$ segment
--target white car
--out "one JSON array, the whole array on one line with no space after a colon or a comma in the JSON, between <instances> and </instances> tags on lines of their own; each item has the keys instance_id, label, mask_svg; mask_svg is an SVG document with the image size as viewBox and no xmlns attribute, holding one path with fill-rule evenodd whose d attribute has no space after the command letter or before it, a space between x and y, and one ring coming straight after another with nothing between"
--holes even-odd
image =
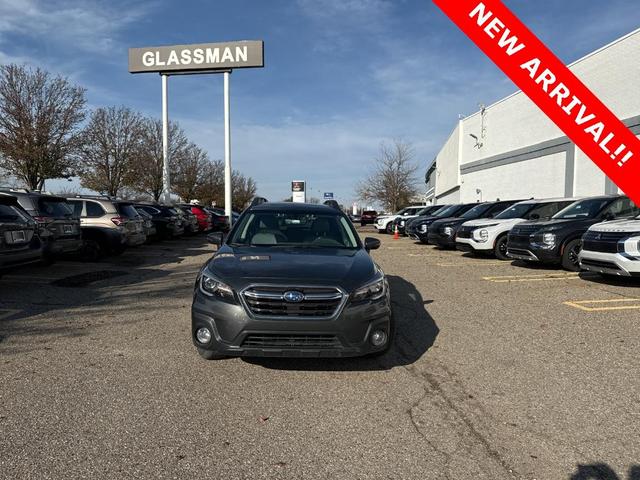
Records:
<instances>
[{"instance_id":1,"label":"white car","mask_svg":"<svg viewBox=\"0 0 640 480\"><path fill-rule=\"evenodd\" d=\"M417 206L413 206L407 207L392 215L383 216L379 216L375 224L376 229L381 233L393 233L393 221L398 218L404 217L408 217L417 215L417 213L425 208L425 205L421 205Z\"/></svg>"},{"instance_id":2,"label":"white car","mask_svg":"<svg viewBox=\"0 0 640 480\"><path fill-rule=\"evenodd\" d=\"M476 253L492 254L499 259L504 260L511 259L507 255L507 239L509 231L517 224L528 221L549 218L570 204L574 203L577 199L546 199L544 200L528 200L520 202L508 208L493 218L473 220L464 223L457 232L456 239L456 248L461 251Z\"/></svg>"},{"instance_id":3,"label":"white car","mask_svg":"<svg viewBox=\"0 0 640 480\"><path fill-rule=\"evenodd\" d=\"M640 215L634 219L612 221L596 224L590 227L583 237L582 249L579 255L579 261L581 269L607 275L640 277Z\"/></svg>"}]
</instances>

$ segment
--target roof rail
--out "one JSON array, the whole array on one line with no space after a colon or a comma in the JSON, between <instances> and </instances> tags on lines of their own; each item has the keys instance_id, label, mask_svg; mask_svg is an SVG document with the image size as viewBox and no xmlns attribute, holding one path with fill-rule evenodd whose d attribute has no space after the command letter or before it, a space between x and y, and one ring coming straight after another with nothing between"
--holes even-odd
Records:
<instances>
[{"instance_id":1,"label":"roof rail","mask_svg":"<svg viewBox=\"0 0 640 480\"><path fill-rule=\"evenodd\" d=\"M24 188L2 187L0 187L0 190L7 192L26 193L31 193L30 189Z\"/></svg>"},{"instance_id":2,"label":"roof rail","mask_svg":"<svg viewBox=\"0 0 640 480\"><path fill-rule=\"evenodd\" d=\"M97 199L114 201L118 199L116 197L112 197L108 195L90 195L78 194L73 197L75 198L82 198Z\"/></svg>"}]
</instances>

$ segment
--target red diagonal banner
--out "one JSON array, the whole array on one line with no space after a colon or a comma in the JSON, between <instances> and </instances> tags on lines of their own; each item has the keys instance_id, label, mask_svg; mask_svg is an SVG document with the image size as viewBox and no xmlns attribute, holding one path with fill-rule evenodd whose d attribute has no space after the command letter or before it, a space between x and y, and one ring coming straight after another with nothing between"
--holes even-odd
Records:
<instances>
[{"instance_id":1,"label":"red diagonal banner","mask_svg":"<svg viewBox=\"0 0 640 480\"><path fill-rule=\"evenodd\" d=\"M576 76L512 13L500 0L433 0L444 12L568 137L625 193L640 207L640 141Z\"/></svg>"}]
</instances>

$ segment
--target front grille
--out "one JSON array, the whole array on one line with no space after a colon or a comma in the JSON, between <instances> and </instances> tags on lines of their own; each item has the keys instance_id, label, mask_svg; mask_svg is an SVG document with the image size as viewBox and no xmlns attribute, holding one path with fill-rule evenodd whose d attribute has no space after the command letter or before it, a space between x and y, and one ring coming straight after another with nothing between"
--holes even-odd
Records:
<instances>
[{"instance_id":1,"label":"front grille","mask_svg":"<svg viewBox=\"0 0 640 480\"><path fill-rule=\"evenodd\" d=\"M513 241L519 243L529 243L531 235L538 231L541 227L538 225L518 225L511 230L509 234L509 242Z\"/></svg>"},{"instance_id":2,"label":"front grille","mask_svg":"<svg viewBox=\"0 0 640 480\"><path fill-rule=\"evenodd\" d=\"M640 233L626 232L604 232L588 231L583 238L583 250L607 253L618 253L618 242L626 238L640 234Z\"/></svg>"},{"instance_id":3,"label":"front grille","mask_svg":"<svg viewBox=\"0 0 640 480\"><path fill-rule=\"evenodd\" d=\"M242 295L248 308L253 315L259 317L294 317L317 318L328 318L334 315L343 302L344 296L340 290L334 287L291 287L269 286L256 286L245 290ZM284 299L284 294L289 291L301 292L305 296L301 302L289 302Z\"/></svg>"},{"instance_id":4,"label":"front grille","mask_svg":"<svg viewBox=\"0 0 640 480\"><path fill-rule=\"evenodd\" d=\"M622 270L614 263L605 261L586 259L582 259L580 263L585 267L590 267L607 269L612 270Z\"/></svg>"},{"instance_id":5,"label":"front grille","mask_svg":"<svg viewBox=\"0 0 640 480\"><path fill-rule=\"evenodd\" d=\"M461 226L457 233L457 238L461 238L468 239L472 238L472 234L474 230L479 227L465 226Z\"/></svg>"},{"instance_id":6,"label":"front grille","mask_svg":"<svg viewBox=\"0 0 640 480\"><path fill-rule=\"evenodd\" d=\"M339 341L335 335L317 334L285 335L280 334L250 334L243 340L242 347L251 348L290 348L313 349L333 349L342 347Z\"/></svg>"}]
</instances>

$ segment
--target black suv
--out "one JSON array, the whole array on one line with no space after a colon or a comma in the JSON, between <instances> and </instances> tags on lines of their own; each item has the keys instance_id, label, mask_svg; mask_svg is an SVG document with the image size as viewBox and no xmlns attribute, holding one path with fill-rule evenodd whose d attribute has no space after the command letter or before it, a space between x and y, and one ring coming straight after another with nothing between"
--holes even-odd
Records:
<instances>
[{"instance_id":1,"label":"black suv","mask_svg":"<svg viewBox=\"0 0 640 480\"><path fill-rule=\"evenodd\" d=\"M414 237L418 239L421 243L427 244L429 243L428 239L429 229L434 222L444 218L454 218L462 215L477 205L477 203L471 203L467 204L456 204L445 207L439 210L430 217L426 217L421 219L415 219L411 225L411 231L415 232Z\"/></svg>"},{"instance_id":2,"label":"black suv","mask_svg":"<svg viewBox=\"0 0 640 480\"><path fill-rule=\"evenodd\" d=\"M246 209L223 243L223 233L212 233L207 237L220 248L202 269L197 277L192 308L192 341L203 358L214 359L224 356L343 357L385 353L391 344L394 330L388 282L380 268L369 255L369 251L380 247L380 240L368 238L362 243L349 218L342 212L328 206L290 203L266 203Z\"/></svg>"},{"instance_id":3,"label":"black suv","mask_svg":"<svg viewBox=\"0 0 640 480\"><path fill-rule=\"evenodd\" d=\"M152 216L152 220L156 229L156 234L159 239L162 239L178 237L184 234L183 217L172 207L159 204L135 204L135 209L144 211Z\"/></svg>"},{"instance_id":4,"label":"black suv","mask_svg":"<svg viewBox=\"0 0 640 480\"><path fill-rule=\"evenodd\" d=\"M432 216L438 211L444 207L441 205L433 205L424 208L415 214L417 215L413 216L405 217L405 216L396 218L393 222L393 231L395 232L396 226L398 231L402 235L407 235L407 228L412 222L418 218L423 217L427 217Z\"/></svg>"},{"instance_id":5,"label":"black suv","mask_svg":"<svg viewBox=\"0 0 640 480\"><path fill-rule=\"evenodd\" d=\"M578 256L582 245L581 238L590 226L600 222L636 216L640 211L629 198L622 196L600 196L585 199L575 202L546 221L526 222L516 225L509 234L507 246L507 255L512 258L532 262L538 262L554 264L560 264L566 269L572 271L580 271Z\"/></svg>"},{"instance_id":6,"label":"black suv","mask_svg":"<svg viewBox=\"0 0 640 480\"><path fill-rule=\"evenodd\" d=\"M432 223L428 230L428 243L444 248L456 249L456 235L459 228L467 221L488 218L492 218L511 206L522 200L510 200L504 201L488 202L477 204L472 208L463 214L455 218L442 218Z\"/></svg>"},{"instance_id":7,"label":"black suv","mask_svg":"<svg viewBox=\"0 0 640 480\"><path fill-rule=\"evenodd\" d=\"M20 205L15 197L0 193L0 275L9 268L40 261L42 258L43 246L38 234L38 228L36 223Z\"/></svg>"},{"instance_id":8,"label":"black suv","mask_svg":"<svg viewBox=\"0 0 640 480\"><path fill-rule=\"evenodd\" d=\"M80 225L80 220L74 214L73 208L65 198L47 194L43 194L25 189L2 189L0 191L15 197L20 205L38 223L38 233L44 245L43 257L45 261L50 262L60 255L79 251L82 247L82 241Z\"/></svg>"}]
</instances>

